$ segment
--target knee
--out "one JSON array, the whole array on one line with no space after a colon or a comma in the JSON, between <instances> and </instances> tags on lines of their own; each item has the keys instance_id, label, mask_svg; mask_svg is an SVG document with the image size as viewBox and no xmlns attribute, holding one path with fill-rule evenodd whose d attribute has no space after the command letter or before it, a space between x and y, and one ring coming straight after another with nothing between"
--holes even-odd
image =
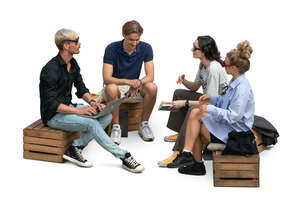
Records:
<instances>
[{"instance_id":1,"label":"knee","mask_svg":"<svg viewBox=\"0 0 300 202\"><path fill-rule=\"evenodd\" d=\"M105 89L106 94L110 96L117 96L118 94L118 86L115 84L110 84L106 86Z\"/></svg>"},{"instance_id":2,"label":"knee","mask_svg":"<svg viewBox=\"0 0 300 202\"><path fill-rule=\"evenodd\" d=\"M144 86L143 87L145 88L147 92L153 96L155 96L157 93L158 88L156 84L154 83L148 83Z\"/></svg>"},{"instance_id":3,"label":"knee","mask_svg":"<svg viewBox=\"0 0 300 202\"><path fill-rule=\"evenodd\" d=\"M200 113L200 109L198 108L194 108L191 110L190 117L192 119L196 119L194 118L199 119Z\"/></svg>"}]
</instances>

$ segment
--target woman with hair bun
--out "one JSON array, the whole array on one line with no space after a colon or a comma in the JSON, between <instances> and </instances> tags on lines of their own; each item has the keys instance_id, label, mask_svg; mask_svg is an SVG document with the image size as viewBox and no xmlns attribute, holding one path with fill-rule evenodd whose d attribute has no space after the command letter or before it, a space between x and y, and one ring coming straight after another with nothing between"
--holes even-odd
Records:
<instances>
[{"instance_id":1,"label":"woman with hair bun","mask_svg":"<svg viewBox=\"0 0 300 202\"><path fill-rule=\"evenodd\" d=\"M200 107L192 110L187 126L185 143L183 152L178 157L176 161L179 173L194 175L205 175L206 171L202 159L202 154L203 140L210 142L221 143L227 143L229 132L247 132L251 131L254 120L254 96L249 81L246 79L245 74L250 68L250 63L249 59L253 51L248 41L243 41L237 45L236 49L231 50L226 56L224 66L227 74L232 75L232 79L229 84L225 95L223 96L212 94L206 94L200 97L199 100Z\"/></svg>"}]
</instances>

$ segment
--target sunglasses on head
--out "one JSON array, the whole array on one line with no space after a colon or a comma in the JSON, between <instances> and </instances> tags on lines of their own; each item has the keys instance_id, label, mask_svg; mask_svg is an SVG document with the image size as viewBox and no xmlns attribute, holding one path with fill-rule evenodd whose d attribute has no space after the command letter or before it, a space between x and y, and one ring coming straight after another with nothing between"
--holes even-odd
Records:
<instances>
[{"instance_id":1,"label":"sunglasses on head","mask_svg":"<svg viewBox=\"0 0 300 202\"><path fill-rule=\"evenodd\" d=\"M79 37L76 38L78 39L73 40L69 39L67 40L63 40L66 42L71 42L78 43L79 41Z\"/></svg>"}]
</instances>

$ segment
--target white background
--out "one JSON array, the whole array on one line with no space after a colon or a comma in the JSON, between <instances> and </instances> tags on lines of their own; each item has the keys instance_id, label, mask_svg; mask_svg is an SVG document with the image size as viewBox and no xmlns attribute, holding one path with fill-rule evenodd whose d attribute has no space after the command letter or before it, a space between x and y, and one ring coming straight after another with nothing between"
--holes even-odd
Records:
<instances>
[{"instance_id":1,"label":"white background","mask_svg":"<svg viewBox=\"0 0 300 202\"><path fill-rule=\"evenodd\" d=\"M299 69L299 7L296 1L174 1L70 1L55 0L49 1L11 1L0 2L0 40L1 96L0 193L0 201L159 201L214 201L218 200L227 201L289 200L298 198L299 168L297 164L299 160L299 129L298 124L299 108ZM128 149L145 167L144 173L136 175L122 169L120 161L101 148L93 141L84 152L85 157L94 163L94 167L89 169L80 168L68 163L61 164L22 159L23 148L22 129L39 118L39 76L41 68L58 53L54 41L54 33L61 28L72 28L79 34L82 45L80 54L75 56L81 68L84 80L91 92L98 92L102 85L102 64L104 49L110 42L121 40L121 27L127 20L137 19L145 29L142 40L151 44L154 51L155 81L159 88L157 102L150 120L156 139L151 143L144 142L133 132L128 139L122 139L122 147ZM261 153L260 170L260 188L213 188L212 162L206 162L207 175L201 177L181 175L176 170L158 168L156 162L170 156L173 144L163 142L163 137L174 133L166 128L168 113L156 111L161 100L171 100L173 91L177 88L183 88L175 83L178 75L184 72L188 80L193 80L197 71L199 60L193 59L190 49L197 36L210 34L216 41L223 58L228 51L235 47L238 42L246 39L250 41L254 51L251 58L251 67L246 77L250 80L255 96L257 114L265 117L278 129L280 136L278 144L270 150Z\"/></svg>"}]
</instances>

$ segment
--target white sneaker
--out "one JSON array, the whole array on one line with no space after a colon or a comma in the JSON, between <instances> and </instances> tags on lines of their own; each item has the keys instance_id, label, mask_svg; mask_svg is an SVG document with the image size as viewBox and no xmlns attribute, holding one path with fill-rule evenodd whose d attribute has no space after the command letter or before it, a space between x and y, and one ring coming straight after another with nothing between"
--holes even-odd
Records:
<instances>
[{"instance_id":1,"label":"white sneaker","mask_svg":"<svg viewBox=\"0 0 300 202\"><path fill-rule=\"evenodd\" d=\"M119 124L113 124L110 137L113 141L115 144L119 145L121 142L121 129Z\"/></svg>"},{"instance_id":2,"label":"white sneaker","mask_svg":"<svg viewBox=\"0 0 300 202\"><path fill-rule=\"evenodd\" d=\"M138 133L143 140L146 141L152 141L154 140L154 136L150 127L147 121L142 122L139 126L139 130Z\"/></svg>"}]
</instances>

